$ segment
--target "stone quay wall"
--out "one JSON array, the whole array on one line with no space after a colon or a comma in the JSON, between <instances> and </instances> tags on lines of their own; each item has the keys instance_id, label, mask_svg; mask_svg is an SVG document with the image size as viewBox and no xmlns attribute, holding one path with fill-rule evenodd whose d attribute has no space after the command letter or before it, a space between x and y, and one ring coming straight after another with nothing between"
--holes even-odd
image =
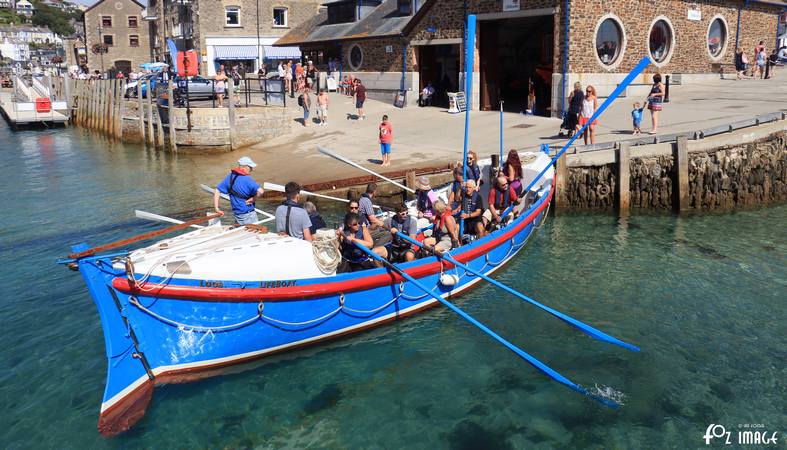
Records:
<instances>
[{"instance_id":1,"label":"stone quay wall","mask_svg":"<svg viewBox=\"0 0 787 450\"><path fill-rule=\"evenodd\" d=\"M190 149L197 150L209 150L228 151L238 149L269 140L290 132L292 120L286 115L284 107L274 106L260 107L238 108L232 112L227 108L193 108L191 117L192 129L188 132L187 112L185 108L175 108L172 120L175 129L176 143L179 151Z\"/></svg>"},{"instance_id":2,"label":"stone quay wall","mask_svg":"<svg viewBox=\"0 0 787 450\"><path fill-rule=\"evenodd\" d=\"M622 210L626 209L673 210L715 210L787 202L787 120L704 139L688 141L683 137L676 142L630 147L624 144L617 149L569 155L559 160L556 202L559 208L578 210Z\"/></svg>"}]
</instances>

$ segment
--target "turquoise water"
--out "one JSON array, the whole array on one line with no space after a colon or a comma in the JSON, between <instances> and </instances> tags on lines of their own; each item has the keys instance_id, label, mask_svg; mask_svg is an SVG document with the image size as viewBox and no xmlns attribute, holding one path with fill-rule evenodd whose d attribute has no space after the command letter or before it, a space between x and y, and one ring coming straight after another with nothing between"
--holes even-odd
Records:
<instances>
[{"instance_id":1,"label":"turquoise water","mask_svg":"<svg viewBox=\"0 0 787 450\"><path fill-rule=\"evenodd\" d=\"M102 243L161 227L133 218L134 208L189 218L209 205L210 198L197 189L201 172L193 164L201 157L175 156L118 144L73 129L14 133L0 128L0 168L5 215L0 232L0 442L2 448L519 448L701 448L706 428L713 422L735 432L739 424L762 424L767 430L780 432L779 448L786 448L787 301L787 207L783 206L701 216L639 215L624 220L604 215L563 215L551 219L523 252L495 277L556 308L643 348L637 354L593 340L545 313L485 285L456 301L462 308L578 384L619 391L625 404L619 411L611 411L551 381L444 308L436 308L417 317L341 341L276 357L253 370L194 383L157 388L146 416L132 431L110 440L95 431L106 368L103 337L97 313L78 274L53 263L76 242Z\"/></svg>"}]
</instances>

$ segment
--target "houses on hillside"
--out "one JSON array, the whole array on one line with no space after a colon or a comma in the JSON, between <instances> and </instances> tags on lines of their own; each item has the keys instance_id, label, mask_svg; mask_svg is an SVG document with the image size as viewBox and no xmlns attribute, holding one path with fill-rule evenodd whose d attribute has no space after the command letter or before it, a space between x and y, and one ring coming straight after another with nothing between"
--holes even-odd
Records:
<instances>
[{"instance_id":1,"label":"houses on hillside","mask_svg":"<svg viewBox=\"0 0 787 450\"><path fill-rule=\"evenodd\" d=\"M28 25L0 25L0 40L7 38L14 40L18 40L30 44L62 44L62 38L48 28Z\"/></svg>"}]
</instances>

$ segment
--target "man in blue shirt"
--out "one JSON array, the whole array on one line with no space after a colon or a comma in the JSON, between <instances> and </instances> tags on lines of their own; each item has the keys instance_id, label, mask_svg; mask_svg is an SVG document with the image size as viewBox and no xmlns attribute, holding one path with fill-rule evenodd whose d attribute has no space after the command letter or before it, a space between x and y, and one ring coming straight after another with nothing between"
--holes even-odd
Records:
<instances>
[{"instance_id":1,"label":"man in blue shirt","mask_svg":"<svg viewBox=\"0 0 787 450\"><path fill-rule=\"evenodd\" d=\"M238 160L238 167L232 170L222 182L218 184L214 192L214 208L217 213L224 215L219 206L220 193L227 194L230 198L231 205L237 224L242 225L252 224L258 221L257 214L255 210L255 200L263 195L263 190L260 186L250 175L251 171L258 165L250 158L244 156Z\"/></svg>"}]
</instances>

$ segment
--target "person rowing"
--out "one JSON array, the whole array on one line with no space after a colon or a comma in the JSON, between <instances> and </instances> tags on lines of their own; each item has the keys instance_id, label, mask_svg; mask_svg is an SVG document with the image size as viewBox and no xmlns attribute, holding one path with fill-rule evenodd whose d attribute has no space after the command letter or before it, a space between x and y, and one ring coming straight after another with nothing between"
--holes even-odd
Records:
<instances>
[{"instance_id":1,"label":"person rowing","mask_svg":"<svg viewBox=\"0 0 787 450\"><path fill-rule=\"evenodd\" d=\"M499 225L503 223L504 217L500 216L513 204L520 201L514 189L509 185L508 180L503 174L499 175L494 188L490 190L488 200L488 207L482 216L484 227L488 228L490 224Z\"/></svg>"},{"instance_id":2,"label":"person rowing","mask_svg":"<svg viewBox=\"0 0 787 450\"><path fill-rule=\"evenodd\" d=\"M418 229L416 219L408 214L408 207L403 203L398 203L395 208L395 214L385 220L385 227L389 228L392 235L392 240L389 246L390 261L397 263L413 261L416 255L411 244L396 235L399 232L416 240Z\"/></svg>"},{"instance_id":3,"label":"person rowing","mask_svg":"<svg viewBox=\"0 0 787 450\"><path fill-rule=\"evenodd\" d=\"M465 188L461 195L461 213L460 218L464 220L464 229L466 233L474 234L479 238L484 237L486 233L483 222L482 214L484 210L481 195L478 193L476 184L474 180L470 179L465 184Z\"/></svg>"},{"instance_id":4,"label":"person rowing","mask_svg":"<svg viewBox=\"0 0 787 450\"><path fill-rule=\"evenodd\" d=\"M442 200L437 200L433 205L435 213L433 232L432 236L424 240L425 244L430 245L443 252L459 247L458 230L458 225L452 214L452 212Z\"/></svg>"},{"instance_id":5,"label":"person rowing","mask_svg":"<svg viewBox=\"0 0 787 450\"><path fill-rule=\"evenodd\" d=\"M245 156L238 159L238 166L234 169L219 183L214 191L214 209L217 214L224 215L224 213L219 207L219 201L221 193L228 195L230 199L231 205L235 220L238 225L244 225L256 223L258 219L255 209L255 200L263 195L264 191L262 187L249 175L257 165L251 158Z\"/></svg>"},{"instance_id":6,"label":"person rowing","mask_svg":"<svg viewBox=\"0 0 787 450\"><path fill-rule=\"evenodd\" d=\"M391 238L390 234L385 230L383 221L374 213L373 199L375 195L377 187L376 183L370 182L367 186L364 195L363 193L358 201L359 208L358 213L360 218L361 224L368 227L374 242L374 246L380 246L388 244Z\"/></svg>"},{"instance_id":7,"label":"person rowing","mask_svg":"<svg viewBox=\"0 0 787 450\"><path fill-rule=\"evenodd\" d=\"M286 200L275 210L275 216L277 231L279 235L293 237L311 242L313 239L310 229L312 225L309 215L305 209L303 209L299 203L300 199L300 186L297 182L290 181L285 186Z\"/></svg>"},{"instance_id":8,"label":"person rowing","mask_svg":"<svg viewBox=\"0 0 787 450\"><path fill-rule=\"evenodd\" d=\"M342 261L337 269L337 273L351 272L368 269L375 267L381 267L382 264L373 260L355 245L355 242L369 249L382 258L388 258L387 250L383 247L375 247L371 236L368 227L363 225L360 221L360 216L356 213L350 212L345 215L342 229L337 230L337 236L342 257Z\"/></svg>"}]
</instances>

